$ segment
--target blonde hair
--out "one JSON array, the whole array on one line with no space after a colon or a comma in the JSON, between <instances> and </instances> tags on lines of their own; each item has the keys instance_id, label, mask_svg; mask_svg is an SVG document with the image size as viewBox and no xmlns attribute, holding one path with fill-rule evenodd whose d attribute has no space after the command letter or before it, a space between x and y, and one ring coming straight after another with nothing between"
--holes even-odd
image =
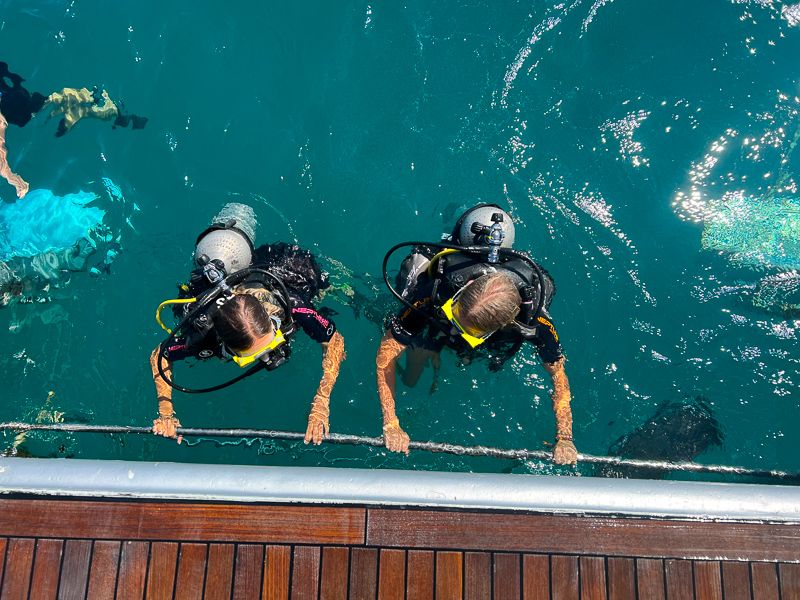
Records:
<instances>
[{"instance_id":1,"label":"blonde hair","mask_svg":"<svg viewBox=\"0 0 800 600\"><path fill-rule=\"evenodd\" d=\"M516 286L509 277L501 273L492 273L481 276L465 287L459 296L457 303L458 307L458 320L463 327L485 332L494 331L512 322L520 310L521 298Z\"/></svg>"}]
</instances>

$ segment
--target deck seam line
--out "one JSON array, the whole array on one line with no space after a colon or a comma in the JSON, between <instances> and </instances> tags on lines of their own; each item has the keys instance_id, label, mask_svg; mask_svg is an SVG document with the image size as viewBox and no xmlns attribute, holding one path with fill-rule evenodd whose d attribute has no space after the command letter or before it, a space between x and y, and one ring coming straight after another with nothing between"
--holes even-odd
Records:
<instances>
[{"instance_id":1,"label":"deck seam line","mask_svg":"<svg viewBox=\"0 0 800 600\"><path fill-rule=\"evenodd\" d=\"M63 569L63 563L65 550L66 540L62 539L61 542L61 550L59 560L59 565L58 574L56 582L56 593L58 596L58 591L60 590L62 573ZM86 596L86 590L84 594L84 600ZM92 546L93 550L94 543L93 541ZM90 551L90 560L91 558L91 549Z\"/></svg>"},{"instance_id":2,"label":"deck seam line","mask_svg":"<svg viewBox=\"0 0 800 600\"><path fill-rule=\"evenodd\" d=\"M150 569L152 556L153 544L152 542L148 542L148 548L147 559L145 565L145 572L144 585L142 591L142 595L140 600L145 600L145 599L150 578Z\"/></svg>"},{"instance_id":3,"label":"deck seam line","mask_svg":"<svg viewBox=\"0 0 800 600\"><path fill-rule=\"evenodd\" d=\"M296 547L296 545L292 544L289 547L289 569L288 584L290 595L293 588L294 562L294 558Z\"/></svg>"},{"instance_id":4,"label":"deck seam line","mask_svg":"<svg viewBox=\"0 0 800 600\"><path fill-rule=\"evenodd\" d=\"M264 597L264 591L266 582L267 570L267 544L261 544L262 554L262 558L260 562L261 574L260 580L259 593L260 597Z\"/></svg>"},{"instance_id":5,"label":"deck seam line","mask_svg":"<svg viewBox=\"0 0 800 600\"><path fill-rule=\"evenodd\" d=\"M0 592L1 594L4 585L7 572L8 553L8 549L11 537L5 537L5 547L3 559L3 568L2 577L0 577Z\"/></svg>"},{"instance_id":6,"label":"deck seam line","mask_svg":"<svg viewBox=\"0 0 800 600\"><path fill-rule=\"evenodd\" d=\"M35 567L36 561L35 561L38 548L38 539L35 539L34 542L32 556L31 555L30 571L28 575L28 584L27 599L30 600L31 593L31 589L33 578L33 574Z\"/></svg>"},{"instance_id":7,"label":"deck seam line","mask_svg":"<svg viewBox=\"0 0 800 600\"><path fill-rule=\"evenodd\" d=\"M179 556L181 544L177 541L176 545L175 560L174 564L173 575L172 590L170 598L174 599L176 594L177 588L178 566Z\"/></svg>"},{"instance_id":8,"label":"deck seam line","mask_svg":"<svg viewBox=\"0 0 800 600\"><path fill-rule=\"evenodd\" d=\"M351 579L352 557L352 552L353 546L347 546L348 553L347 574L347 587L348 599L350 596L351 587L350 589Z\"/></svg>"},{"instance_id":9,"label":"deck seam line","mask_svg":"<svg viewBox=\"0 0 800 600\"><path fill-rule=\"evenodd\" d=\"M205 548L205 557L204 561L203 574L202 591L201 598L205 596L205 591L207 583L208 567L208 561L210 549L210 544L204 544ZM180 544L183 545L183 542Z\"/></svg>"},{"instance_id":10,"label":"deck seam line","mask_svg":"<svg viewBox=\"0 0 800 600\"><path fill-rule=\"evenodd\" d=\"M376 578L375 595L373 600L378 600L378 593L380 585L380 578L381 556L381 549L376 549Z\"/></svg>"},{"instance_id":11,"label":"deck seam line","mask_svg":"<svg viewBox=\"0 0 800 600\"><path fill-rule=\"evenodd\" d=\"M91 572L92 563L94 555L96 540L92 540L89 551L89 558L86 573L83 598L86 600L88 599L89 584ZM63 545L62 552L61 569L63 569L63 564L66 547L66 540L64 540ZM59 576L59 592L60 590L61 577L62 573L60 571Z\"/></svg>"},{"instance_id":12,"label":"deck seam line","mask_svg":"<svg viewBox=\"0 0 800 600\"><path fill-rule=\"evenodd\" d=\"M117 567L115 576L114 589L114 598L116 599L118 595L119 580L121 568L121 564L123 551L124 547L124 541L119 541L119 549L117 559ZM91 570L91 564L90 567Z\"/></svg>"},{"instance_id":13,"label":"deck seam line","mask_svg":"<svg viewBox=\"0 0 800 600\"><path fill-rule=\"evenodd\" d=\"M233 553L231 575L230 589L229 592L228 597L232 599L235 588L236 578L238 551L240 543L235 542L231 545L233 545Z\"/></svg>"}]
</instances>

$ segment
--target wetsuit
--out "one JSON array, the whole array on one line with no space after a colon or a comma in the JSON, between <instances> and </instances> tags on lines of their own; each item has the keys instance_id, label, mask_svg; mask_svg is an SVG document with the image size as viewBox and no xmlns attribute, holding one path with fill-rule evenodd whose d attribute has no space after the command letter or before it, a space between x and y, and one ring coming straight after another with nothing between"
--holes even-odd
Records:
<instances>
[{"instance_id":1,"label":"wetsuit","mask_svg":"<svg viewBox=\"0 0 800 600\"><path fill-rule=\"evenodd\" d=\"M8 123L23 127L31 120L32 116L40 111L46 101L46 97L37 92L31 93L22 86L23 78L17 74L10 72L7 63L0 61L0 111Z\"/></svg>"},{"instance_id":2,"label":"wetsuit","mask_svg":"<svg viewBox=\"0 0 800 600\"><path fill-rule=\"evenodd\" d=\"M553 363L563 357L562 349L555 327L547 311L555 291L551 277L545 272L545 302L539 314L529 316L526 322L522 322L523 328L512 326L506 327L493 333L483 344L473 349L451 328L449 322L439 314L439 307L443 301L434 301L434 296L445 300L458 291L446 283L436 281L425 269L427 260L433 255L428 248L417 248L415 252L404 261L397 283L397 288L408 301L439 320L445 327L439 327L423 314L407 307L388 319L387 326L393 337L402 344L414 348L422 348L437 352L448 346L463 357L484 357L488 359L489 370L498 371L508 359L515 355L525 341L534 344L543 363ZM527 270L515 272L526 283L538 289L538 279ZM472 269L481 264L474 261ZM497 270L504 271L501 264Z\"/></svg>"},{"instance_id":3,"label":"wetsuit","mask_svg":"<svg viewBox=\"0 0 800 600\"><path fill-rule=\"evenodd\" d=\"M260 246L254 252L253 267L268 270L282 280L289 294L288 302L291 308L291 318L311 339L319 343L329 342L336 331L335 323L318 312L312 302L321 290L328 286L326 275L322 273L312 254L298 246L281 243ZM165 355L172 361L193 357L201 359L216 357L226 359L231 357L213 330L203 338L180 338L172 342ZM279 305L277 300L270 300L271 293L260 287L245 282L233 288L235 293L250 293L262 302L275 306ZM188 288L182 291L182 295L194 296L199 291L190 284ZM279 313L278 317L285 321L285 315Z\"/></svg>"}]
</instances>

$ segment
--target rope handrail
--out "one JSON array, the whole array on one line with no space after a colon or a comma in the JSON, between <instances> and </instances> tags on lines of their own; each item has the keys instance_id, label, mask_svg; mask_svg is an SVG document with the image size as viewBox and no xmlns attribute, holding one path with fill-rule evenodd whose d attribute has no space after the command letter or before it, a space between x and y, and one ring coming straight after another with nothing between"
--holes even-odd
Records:
<instances>
[{"instance_id":1,"label":"rope handrail","mask_svg":"<svg viewBox=\"0 0 800 600\"><path fill-rule=\"evenodd\" d=\"M603 456L579 453L578 462L601 465L685 472L722 474L761 478L800 481L800 473L722 465L707 465L691 462L675 462ZM411 441L409 445L410 449L461 456L488 457L517 460L552 460L551 452L543 450L507 449L484 446L467 446L429 441L425 442ZM41 423L5 422L0 424L0 431L48 431L74 433L152 434L151 427L60 423ZM189 437L230 437L299 441L304 439L305 433L277 430L253 429L178 428L177 434ZM330 444L384 447L384 438L332 433L323 441Z\"/></svg>"}]
</instances>

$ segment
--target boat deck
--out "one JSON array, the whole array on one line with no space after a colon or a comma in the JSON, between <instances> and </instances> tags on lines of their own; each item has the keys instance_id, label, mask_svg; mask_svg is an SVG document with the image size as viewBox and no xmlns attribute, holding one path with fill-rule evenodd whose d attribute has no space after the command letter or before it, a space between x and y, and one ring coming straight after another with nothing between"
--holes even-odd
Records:
<instances>
[{"instance_id":1,"label":"boat deck","mask_svg":"<svg viewBox=\"0 0 800 600\"><path fill-rule=\"evenodd\" d=\"M800 524L721 523L692 520L578 516L473 510L270 504L26 498L0 499L0 552L3 556L0 592L2 599L200 598L445 599L670 598L800 598Z\"/></svg>"}]
</instances>

